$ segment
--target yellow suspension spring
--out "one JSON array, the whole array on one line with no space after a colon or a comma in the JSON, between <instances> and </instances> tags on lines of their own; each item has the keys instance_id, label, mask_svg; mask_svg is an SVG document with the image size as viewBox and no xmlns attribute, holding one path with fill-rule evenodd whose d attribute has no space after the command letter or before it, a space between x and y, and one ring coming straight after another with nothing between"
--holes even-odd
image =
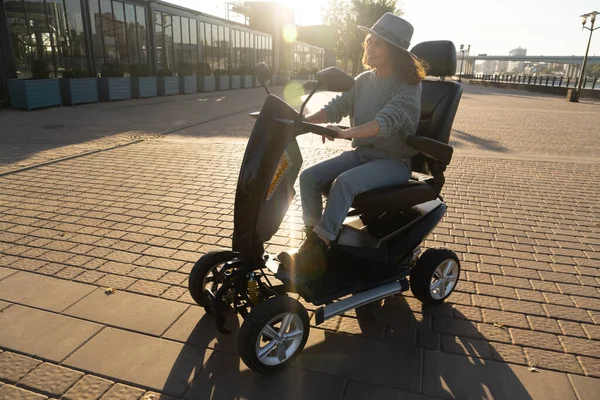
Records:
<instances>
[{"instance_id":1,"label":"yellow suspension spring","mask_svg":"<svg viewBox=\"0 0 600 400\"><path fill-rule=\"evenodd\" d=\"M254 305L257 305L259 301L259 295L260 293L258 284L256 280L252 277L248 282L247 286L248 290L248 294L251 301Z\"/></svg>"}]
</instances>

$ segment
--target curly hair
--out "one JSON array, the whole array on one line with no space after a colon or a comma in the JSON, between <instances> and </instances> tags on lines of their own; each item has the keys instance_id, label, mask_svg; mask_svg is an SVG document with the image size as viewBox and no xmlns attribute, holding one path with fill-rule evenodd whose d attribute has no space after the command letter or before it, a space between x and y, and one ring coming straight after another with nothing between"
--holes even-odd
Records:
<instances>
[{"instance_id":1,"label":"curly hair","mask_svg":"<svg viewBox=\"0 0 600 400\"><path fill-rule=\"evenodd\" d=\"M387 45L390 52L390 58L397 79L404 81L412 85L414 85L421 81L426 77L427 71L427 64L423 61L417 59L409 54L409 53L389 44L388 42L382 41ZM364 51L362 59L362 64L365 69L372 69L372 67L367 64L367 40L370 38L371 34L367 35L363 44Z\"/></svg>"}]
</instances>

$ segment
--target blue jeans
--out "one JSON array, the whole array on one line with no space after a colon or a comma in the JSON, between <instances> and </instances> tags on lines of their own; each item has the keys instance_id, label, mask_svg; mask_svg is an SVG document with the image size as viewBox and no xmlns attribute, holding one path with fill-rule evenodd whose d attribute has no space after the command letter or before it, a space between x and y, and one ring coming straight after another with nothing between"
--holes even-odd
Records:
<instances>
[{"instance_id":1,"label":"blue jeans","mask_svg":"<svg viewBox=\"0 0 600 400\"><path fill-rule=\"evenodd\" d=\"M300 177L300 190L304 225L314 227L314 231L319 237L330 241L335 240L351 206L355 196L363 192L377 188L406 183L409 179L411 174L410 161L405 162L385 157L381 152L370 147L366 147L344 152L338 156L312 166L304 171ZM331 184L331 188L325 210L323 213L322 194L324 189Z\"/></svg>"}]
</instances>

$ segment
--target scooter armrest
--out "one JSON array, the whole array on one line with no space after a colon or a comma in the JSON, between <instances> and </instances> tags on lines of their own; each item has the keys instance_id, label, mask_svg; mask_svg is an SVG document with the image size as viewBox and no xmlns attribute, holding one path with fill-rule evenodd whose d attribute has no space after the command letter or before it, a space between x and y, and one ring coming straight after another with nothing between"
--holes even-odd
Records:
<instances>
[{"instance_id":1,"label":"scooter armrest","mask_svg":"<svg viewBox=\"0 0 600 400\"><path fill-rule=\"evenodd\" d=\"M445 165L449 164L451 160L453 152L453 148L447 144L425 137L413 135L407 137L407 144L414 149L419 151L420 153L429 158L439 162Z\"/></svg>"}]
</instances>

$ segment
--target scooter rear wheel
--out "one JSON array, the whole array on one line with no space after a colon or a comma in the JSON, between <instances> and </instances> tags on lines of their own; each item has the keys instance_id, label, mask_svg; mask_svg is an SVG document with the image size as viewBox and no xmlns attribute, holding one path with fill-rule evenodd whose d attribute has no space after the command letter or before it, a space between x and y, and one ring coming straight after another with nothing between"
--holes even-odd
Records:
<instances>
[{"instance_id":1,"label":"scooter rear wheel","mask_svg":"<svg viewBox=\"0 0 600 400\"><path fill-rule=\"evenodd\" d=\"M292 359L296 357L303 349L308 338L310 327L309 317L307 311L298 301L283 295L278 295L265 300L255 306L245 319L240 329L238 337L238 353L246 365L251 369L260 373L273 373L286 367Z\"/></svg>"},{"instance_id":2,"label":"scooter rear wheel","mask_svg":"<svg viewBox=\"0 0 600 400\"><path fill-rule=\"evenodd\" d=\"M191 271L188 281L188 289L191 296L197 304L205 308L207 313L212 313L211 309L207 305L207 300L204 289L209 288L215 294L224 278L221 268L228 262L233 260L236 256L236 253L229 251L216 251L205 254L197 261Z\"/></svg>"},{"instance_id":3,"label":"scooter rear wheel","mask_svg":"<svg viewBox=\"0 0 600 400\"><path fill-rule=\"evenodd\" d=\"M410 285L413 295L418 299L425 304L439 304L449 297L458 283L460 276L460 263L455 253L449 249L441 248L432 248L427 250L420 255L412 269L410 275Z\"/></svg>"}]
</instances>

